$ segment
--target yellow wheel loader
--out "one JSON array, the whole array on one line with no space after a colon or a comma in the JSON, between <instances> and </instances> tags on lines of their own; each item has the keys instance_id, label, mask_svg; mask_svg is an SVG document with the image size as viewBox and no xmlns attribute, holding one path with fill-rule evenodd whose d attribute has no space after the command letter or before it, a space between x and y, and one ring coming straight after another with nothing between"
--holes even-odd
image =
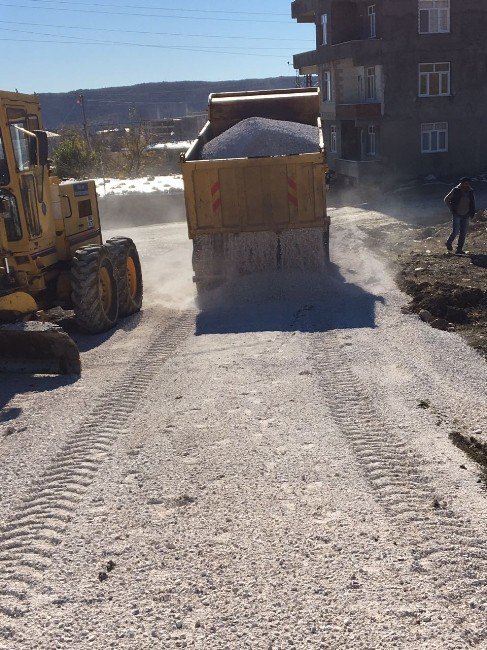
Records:
<instances>
[{"instance_id":1,"label":"yellow wheel loader","mask_svg":"<svg viewBox=\"0 0 487 650\"><path fill-rule=\"evenodd\" d=\"M80 373L79 351L73 340L59 326L43 321L47 310L57 307L73 311L75 321L84 332L97 334L113 328L119 318L135 313L141 308L143 288L141 267L136 247L129 238L116 237L103 243L94 181L62 182L50 173L47 134L43 129L39 99L35 96L0 91L0 371L15 371L65 373Z\"/></svg>"}]
</instances>

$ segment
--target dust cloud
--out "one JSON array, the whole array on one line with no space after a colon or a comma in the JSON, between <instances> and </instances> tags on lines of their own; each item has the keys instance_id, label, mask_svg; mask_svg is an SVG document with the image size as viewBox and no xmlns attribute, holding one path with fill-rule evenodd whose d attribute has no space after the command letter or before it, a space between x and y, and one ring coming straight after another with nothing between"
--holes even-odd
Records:
<instances>
[{"instance_id":1,"label":"dust cloud","mask_svg":"<svg viewBox=\"0 0 487 650\"><path fill-rule=\"evenodd\" d=\"M183 192L169 193L154 192L145 194L110 195L103 197L99 197L99 207L101 223L104 228L115 229L113 228L175 223L186 223L184 196Z\"/></svg>"},{"instance_id":2,"label":"dust cloud","mask_svg":"<svg viewBox=\"0 0 487 650\"><path fill-rule=\"evenodd\" d=\"M145 302L146 306L155 305L181 310L188 309L195 306L195 288L192 278L191 253L191 242L188 241L186 246L178 246L171 250L163 248L159 254L143 257L143 275Z\"/></svg>"}]
</instances>

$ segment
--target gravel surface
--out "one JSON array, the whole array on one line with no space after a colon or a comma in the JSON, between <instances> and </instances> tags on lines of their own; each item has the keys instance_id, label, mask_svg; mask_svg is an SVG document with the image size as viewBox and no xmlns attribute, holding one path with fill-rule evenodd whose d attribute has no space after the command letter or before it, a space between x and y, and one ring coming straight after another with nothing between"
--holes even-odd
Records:
<instances>
[{"instance_id":1,"label":"gravel surface","mask_svg":"<svg viewBox=\"0 0 487 650\"><path fill-rule=\"evenodd\" d=\"M360 224L381 217L359 210L334 210L332 255L335 263L328 275L272 274L244 278L214 292L196 306L191 283L190 252L183 224L127 230L139 245L146 270L148 298L143 315L126 323L95 348L84 351L85 375L76 383L18 378L0 388L3 408L0 417L2 484L0 543L0 646L1 650L167 649L314 648L358 650L455 650L486 647L487 494L477 465L450 443L449 434L457 428L485 429L487 365L459 336L437 331L400 311L408 299L398 291L383 262L367 251Z\"/></svg>"},{"instance_id":2,"label":"gravel surface","mask_svg":"<svg viewBox=\"0 0 487 650\"><path fill-rule=\"evenodd\" d=\"M203 148L201 159L221 159L289 155L319 152L319 131L317 127L298 123L255 117L243 120L206 144Z\"/></svg>"}]
</instances>

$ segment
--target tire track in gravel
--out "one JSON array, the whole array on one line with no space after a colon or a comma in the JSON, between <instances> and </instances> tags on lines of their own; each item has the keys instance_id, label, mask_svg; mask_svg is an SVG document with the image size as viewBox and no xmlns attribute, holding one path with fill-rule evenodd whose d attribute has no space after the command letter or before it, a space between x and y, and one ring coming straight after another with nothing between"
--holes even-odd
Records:
<instances>
[{"instance_id":1,"label":"tire track in gravel","mask_svg":"<svg viewBox=\"0 0 487 650\"><path fill-rule=\"evenodd\" d=\"M4 615L4 624L0 623L0 637L9 638L8 620L20 618L29 612L29 600L35 593L42 579L43 572L50 566L55 549L62 541L63 535L77 507L101 466L109 457L111 448L120 434L126 433L123 428L147 391L150 381L194 328L194 312L186 311L172 321L149 345L143 355L136 360L124 378L111 384L102 395L94 399L94 406L82 425L70 435L62 447L32 486L22 503L9 517L7 522L0 528L0 615Z\"/></svg>"},{"instance_id":2,"label":"tire track in gravel","mask_svg":"<svg viewBox=\"0 0 487 650\"><path fill-rule=\"evenodd\" d=\"M320 377L320 387L335 421L354 453L385 511L399 530L406 534L412 546L413 570L430 574L441 594L451 604L473 596L487 601L487 540L470 529L468 523L441 501L428 477L421 472L419 459L384 420L380 417L360 380L353 373L349 360L340 350L340 341L337 335L328 335L314 351L315 371Z\"/></svg>"}]
</instances>

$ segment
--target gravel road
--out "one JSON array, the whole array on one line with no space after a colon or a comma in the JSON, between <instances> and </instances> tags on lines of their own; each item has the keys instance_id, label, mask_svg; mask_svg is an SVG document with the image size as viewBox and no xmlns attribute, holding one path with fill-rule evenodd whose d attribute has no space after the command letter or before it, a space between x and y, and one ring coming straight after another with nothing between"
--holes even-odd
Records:
<instances>
[{"instance_id":1,"label":"gravel road","mask_svg":"<svg viewBox=\"0 0 487 650\"><path fill-rule=\"evenodd\" d=\"M327 276L269 275L241 279L195 304L185 224L147 226L126 231L140 246L148 289L144 312L97 341L79 336L84 372L80 380L11 377L0 385L0 445L2 490L0 504L0 646L1 650L145 649L258 650L283 648L445 650L487 647L487 493L480 468L451 443L449 436L457 430L486 430L487 364L458 336L436 330L401 312L408 299L398 291L383 261L367 249L362 228L381 219L380 215L346 208L333 211L332 267Z\"/></svg>"},{"instance_id":2,"label":"gravel road","mask_svg":"<svg viewBox=\"0 0 487 650\"><path fill-rule=\"evenodd\" d=\"M201 157L203 159L228 159L294 155L319 151L319 127L300 123L255 117L245 118L204 145Z\"/></svg>"}]
</instances>

